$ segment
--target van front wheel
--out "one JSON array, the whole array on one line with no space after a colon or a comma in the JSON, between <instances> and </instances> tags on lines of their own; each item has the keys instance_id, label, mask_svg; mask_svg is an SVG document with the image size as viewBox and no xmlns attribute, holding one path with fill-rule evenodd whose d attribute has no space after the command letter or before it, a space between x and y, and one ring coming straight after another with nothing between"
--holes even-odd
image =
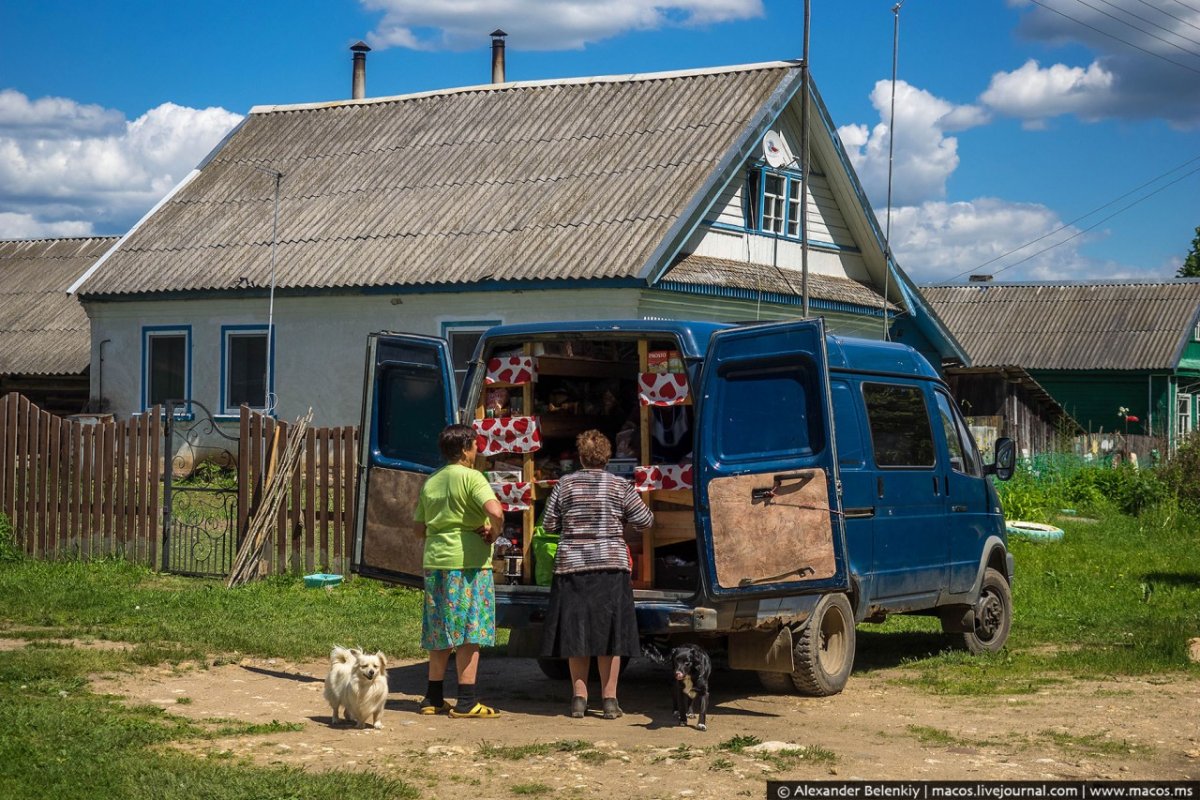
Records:
<instances>
[{"instance_id":1,"label":"van front wheel","mask_svg":"<svg viewBox=\"0 0 1200 800\"><path fill-rule=\"evenodd\" d=\"M985 571L978 601L975 606L973 629L961 634L963 646L971 653L977 654L998 652L1006 642L1011 628L1013 612L1011 589L1002 574L995 569L989 567Z\"/></svg>"}]
</instances>

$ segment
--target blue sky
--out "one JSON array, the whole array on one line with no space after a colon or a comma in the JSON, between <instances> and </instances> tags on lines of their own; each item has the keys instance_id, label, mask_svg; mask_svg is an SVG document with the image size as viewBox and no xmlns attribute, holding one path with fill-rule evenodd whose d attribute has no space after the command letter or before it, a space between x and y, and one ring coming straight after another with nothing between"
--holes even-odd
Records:
<instances>
[{"instance_id":1,"label":"blue sky","mask_svg":"<svg viewBox=\"0 0 1200 800\"><path fill-rule=\"evenodd\" d=\"M349 96L351 43L362 38L375 48L368 57L367 94L379 97L490 81L489 31L508 30L508 78L518 80L672 70L800 57L802 50L802 3L798 0L201 0L104 2L0 0L0 238L124 233L254 105L325 101ZM906 0L901 8L892 215L893 246L902 266L919 282L940 281L977 270L1008 280L1171 277L1186 253L1200 219L1200 0ZM894 0L812 0L812 73L882 222L885 212Z\"/></svg>"}]
</instances>

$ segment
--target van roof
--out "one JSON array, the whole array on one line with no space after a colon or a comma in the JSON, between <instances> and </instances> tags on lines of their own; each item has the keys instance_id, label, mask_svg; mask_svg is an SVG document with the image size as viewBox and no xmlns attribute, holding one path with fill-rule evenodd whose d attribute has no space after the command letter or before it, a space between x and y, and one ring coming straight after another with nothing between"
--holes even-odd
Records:
<instances>
[{"instance_id":1,"label":"van roof","mask_svg":"<svg viewBox=\"0 0 1200 800\"><path fill-rule=\"evenodd\" d=\"M682 354L685 358L704 357L713 332L738 326L733 324L703 321L657 320L595 320L512 324L493 327L487 331L484 338L525 338L532 339L563 335L584 337L611 334L653 334L673 337L679 341ZM847 337L831 334L827 336L828 361L832 370L883 373L940 379L938 372L921 354L910 346L898 343Z\"/></svg>"}]
</instances>

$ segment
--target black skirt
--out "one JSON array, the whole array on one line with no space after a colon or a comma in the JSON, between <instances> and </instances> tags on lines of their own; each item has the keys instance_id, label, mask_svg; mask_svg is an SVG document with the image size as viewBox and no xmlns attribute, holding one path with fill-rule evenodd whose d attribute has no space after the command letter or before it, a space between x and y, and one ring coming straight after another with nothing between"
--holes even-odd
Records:
<instances>
[{"instance_id":1,"label":"black skirt","mask_svg":"<svg viewBox=\"0 0 1200 800\"><path fill-rule=\"evenodd\" d=\"M562 574L555 574L552 583L548 610L543 631L541 657L625 656L632 657L640 654L639 637L629 572L612 570Z\"/></svg>"}]
</instances>

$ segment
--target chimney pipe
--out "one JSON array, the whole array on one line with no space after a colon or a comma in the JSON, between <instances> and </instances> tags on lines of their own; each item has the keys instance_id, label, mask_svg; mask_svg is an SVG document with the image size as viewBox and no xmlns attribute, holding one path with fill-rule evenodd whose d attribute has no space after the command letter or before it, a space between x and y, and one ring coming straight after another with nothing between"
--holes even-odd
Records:
<instances>
[{"instance_id":1,"label":"chimney pipe","mask_svg":"<svg viewBox=\"0 0 1200 800\"><path fill-rule=\"evenodd\" d=\"M508 35L503 30L498 29L489 34L492 38L492 83L505 83L505 37Z\"/></svg>"},{"instance_id":2,"label":"chimney pipe","mask_svg":"<svg viewBox=\"0 0 1200 800\"><path fill-rule=\"evenodd\" d=\"M372 48L360 41L350 47L353 54L352 89L352 99L363 99L365 95L366 67L366 54Z\"/></svg>"},{"instance_id":3,"label":"chimney pipe","mask_svg":"<svg viewBox=\"0 0 1200 800\"><path fill-rule=\"evenodd\" d=\"M969 282L976 283L987 283L993 281L993 276L989 274L973 274L969 276Z\"/></svg>"}]
</instances>

